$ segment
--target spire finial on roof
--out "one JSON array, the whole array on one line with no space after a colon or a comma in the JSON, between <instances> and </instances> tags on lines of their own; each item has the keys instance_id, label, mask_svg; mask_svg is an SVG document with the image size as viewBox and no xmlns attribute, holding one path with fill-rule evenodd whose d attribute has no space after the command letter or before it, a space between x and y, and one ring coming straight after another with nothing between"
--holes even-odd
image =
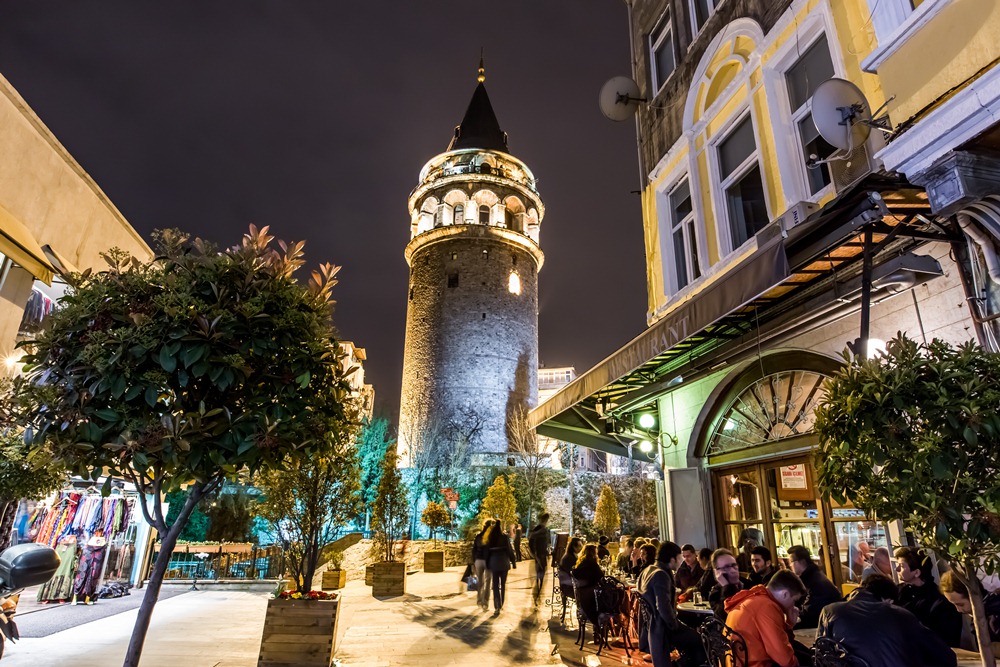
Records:
<instances>
[{"instance_id":1,"label":"spire finial on roof","mask_svg":"<svg viewBox=\"0 0 1000 667\"><path fill-rule=\"evenodd\" d=\"M479 83L483 83L486 79L484 62L484 48L481 48L481 56L478 71L478 75L477 79Z\"/></svg>"}]
</instances>

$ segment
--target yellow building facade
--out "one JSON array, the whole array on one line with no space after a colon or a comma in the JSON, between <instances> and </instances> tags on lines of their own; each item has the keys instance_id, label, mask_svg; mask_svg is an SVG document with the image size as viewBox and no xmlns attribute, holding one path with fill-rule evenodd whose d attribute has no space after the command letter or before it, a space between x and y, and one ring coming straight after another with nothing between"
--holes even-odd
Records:
<instances>
[{"instance_id":1,"label":"yellow building facade","mask_svg":"<svg viewBox=\"0 0 1000 667\"><path fill-rule=\"evenodd\" d=\"M873 69L886 24L872 8L896 6L895 0L634 0L628 3L632 42L632 76L640 90L636 115L648 298L647 329L534 410L531 417L542 435L654 464L663 472L659 491L660 533L677 542L739 550L751 542L769 547L777 560L794 544L805 544L833 581L846 584L860 580L860 552L906 540L897 527L881 524L854 507L836 505L820 496L812 467L813 411L824 396L824 381L843 364L843 354L868 354L901 331L918 340L991 343L990 332L970 309L992 259L971 240L969 229L951 211L938 208L928 185L885 162L908 133L928 105L914 90L915 77L935 78L935 70L906 72L907 81L892 81L884 70ZM983 67L985 41L968 40L973 56L956 58L954 76L926 85L939 88ZM845 113L850 117L840 130L819 132L813 119ZM852 104L869 108L875 119L861 124ZM907 16L927 17L927 0ZM813 97L830 80L834 95ZM920 90L928 99L945 93Z\"/></svg>"},{"instance_id":2,"label":"yellow building facade","mask_svg":"<svg viewBox=\"0 0 1000 667\"><path fill-rule=\"evenodd\" d=\"M143 260L153 257L150 248L81 166L65 149L8 81L0 76L0 241L0 357L7 361L7 371L16 367L15 344L21 335L37 327L65 289L59 273L92 269L99 270L106 266L100 254L113 247L118 247Z\"/></svg>"}]
</instances>

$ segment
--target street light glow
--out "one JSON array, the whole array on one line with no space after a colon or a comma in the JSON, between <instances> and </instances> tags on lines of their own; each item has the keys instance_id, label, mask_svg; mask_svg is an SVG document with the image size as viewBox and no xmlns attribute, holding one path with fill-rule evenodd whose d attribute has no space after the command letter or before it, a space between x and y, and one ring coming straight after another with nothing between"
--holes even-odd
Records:
<instances>
[{"instance_id":1,"label":"street light glow","mask_svg":"<svg viewBox=\"0 0 1000 667\"><path fill-rule=\"evenodd\" d=\"M648 440L642 440L639 444L639 449L644 453L649 453L652 451L653 447L652 443Z\"/></svg>"},{"instance_id":2,"label":"street light glow","mask_svg":"<svg viewBox=\"0 0 1000 667\"><path fill-rule=\"evenodd\" d=\"M650 413L644 413L639 416L638 422L640 427L644 429L648 429L652 428L655 424L655 417Z\"/></svg>"}]
</instances>

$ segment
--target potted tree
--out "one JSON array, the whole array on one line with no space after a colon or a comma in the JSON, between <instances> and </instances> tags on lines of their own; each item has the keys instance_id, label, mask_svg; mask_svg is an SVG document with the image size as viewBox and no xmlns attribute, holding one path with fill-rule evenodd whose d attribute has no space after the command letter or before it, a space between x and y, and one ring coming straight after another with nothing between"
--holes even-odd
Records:
<instances>
[{"instance_id":1,"label":"potted tree","mask_svg":"<svg viewBox=\"0 0 1000 667\"><path fill-rule=\"evenodd\" d=\"M228 480L261 470L292 467L313 457L323 446L324 428L315 422L343 415L349 394L331 322L331 295L338 267L322 265L304 286L294 276L303 263L302 243L275 245L267 230L252 227L239 245L222 250L210 243L172 230L159 233L157 257L145 263L114 249L107 253L108 270L70 275L71 287L35 338L26 342L24 375L16 381L12 399L32 450L50 455L55 463L80 476L95 480L106 473L108 493L112 476L126 479L153 502L137 503L147 522L155 528L161 542L124 659L124 667L136 667L173 548L196 506ZM161 507L165 493L181 491L182 507L170 523Z\"/></svg>"},{"instance_id":2,"label":"potted tree","mask_svg":"<svg viewBox=\"0 0 1000 667\"><path fill-rule=\"evenodd\" d=\"M405 595L406 564L395 560L395 546L406 530L409 519L409 509L406 489L397 466L398 455L396 446L389 446L382 462L382 473L378 488L377 498L373 507L372 523L375 555L383 560L374 563L372 570L372 595L376 597Z\"/></svg>"},{"instance_id":3,"label":"potted tree","mask_svg":"<svg viewBox=\"0 0 1000 667\"><path fill-rule=\"evenodd\" d=\"M901 520L921 544L948 563L969 592L983 666L995 664L978 572L995 573L1000 569L1000 487L996 482L996 457L1000 447L1000 354L988 352L972 342L956 347L938 340L922 346L901 334L887 344L886 352L869 360L853 361L845 355L847 363L827 384L826 395L816 411L816 431L821 441L815 456L820 491L842 503L849 501L879 520Z\"/></svg>"},{"instance_id":4,"label":"potted tree","mask_svg":"<svg viewBox=\"0 0 1000 667\"><path fill-rule=\"evenodd\" d=\"M440 503L436 501L430 501L421 515L421 522L429 528L435 547L438 547L437 534L440 529L450 526L451 518L446 508ZM438 573L444 571L445 564L444 551L435 549L424 552L424 571L430 573Z\"/></svg>"},{"instance_id":5,"label":"potted tree","mask_svg":"<svg viewBox=\"0 0 1000 667\"><path fill-rule=\"evenodd\" d=\"M329 565L327 570L323 572L322 579L322 590L335 590L340 589L346 586L347 578L347 574L346 570L342 569L343 559L343 553L339 550L335 550L330 553Z\"/></svg>"},{"instance_id":6,"label":"potted tree","mask_svg":"<svg viewBox=\"0 0 1000 667\"><path fill-rule=\"evenodd\" d=\"M621 520L617 500L613 490L609 484L603 484L595 507L594 520L594 526L598 531L601 536L605 536L611 539L615 537L615 533L621 528Z\"/></svg>"}]
</instances>

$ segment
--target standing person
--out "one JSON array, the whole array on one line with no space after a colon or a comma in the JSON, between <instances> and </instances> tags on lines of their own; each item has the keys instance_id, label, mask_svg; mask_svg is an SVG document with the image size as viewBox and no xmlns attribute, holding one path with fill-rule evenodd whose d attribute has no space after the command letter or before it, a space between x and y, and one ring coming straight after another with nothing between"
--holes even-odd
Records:
<instances>
[{"instance_id":1,"label":"standing person","mask_svg":"<svg viewBox=\"0 0 1000 667\"><path fill-rule=\"evenodd\" d=\"M760 545L751 550L752 558L751 562L752 570L748 579L752 585L767 585L771 578L777 570L773 566L771 553L769 549Z\"/></svg>"},{"instance_id":2,"label":"standing person","mask_svg":"<svg viewBox=\"0 0 1000 667\"><path fill-rule=\"evenodd\" d=\"M473 543L473 563L476 577L478 581L477 598L477 605L484 610L488 609L490 589L490 572L487 568L488 549L487 544L490 532L494 522L490 520L486 520L481 531L475 537Z\"/></svg>"},{"instance_id":3,"label":"standing person","mask_svg":"<svg viewBox=\"0 0 1000 667\"><path fill-rule=\"evenodd\" d=\"M837 588L817 566L814 562L808 549L801 545L796 545L787 549L792 569L806 587L807 593L799 614L798 628L813 628L817 626L820 613L825 606L832 603L842 601L843 597Z\"/></svg>"},{"instance_id":4,"label":"standing person","mask_svg":"<svg viewBox=\"0 0 1000 667\"><path fill-rule=\"evenodd\" d=\"M488 548L487 567L491 571L494 609L494 615L498 615L504 603L506 590L506 583L509 571L512 567L516 567L516 559L510 538L503 531L500 523L498 520L486 544Z\"/></svg>"},{"instance_id":5,"label":"standing person","mask_svg":"<svg viewBox=\"0 0 1000 667\"><path fill-rule=\"evenodd\" d=\"M681 547L681 555L683 562L676 568L675 581L677 590L683 593L689 589L697 585L704 573L698 561L697 554L694 546L690 544L686 544Z\"/></svg>"},{"instance_id":6,"label":"standing person","mask_svg":"<svg viewBox=\"0 0 1000 667\"><path fill-rule=\"evenodd\" d=\"M901 586L897 604L912 612L922 624L935 633L951 647L956 648L960 646L962 630L962 618L958 611L940 591L933 577L933 563L929 555L924 550L907 547L899 547L895 552L897 572Z\"/></svg>"},{"instance_id":7,"label":"standing person","mask_svg":"<svg viewBox=\"0 0 1000 667\"><path fill-rule=\"evenodd\" d=\"M523 526L518 523L513 526L513 545L517 563L518 562L522 561L521 544L523 533Z\"/></svg>"},{"instance_id":8,"label":"standing person","mask_svg":"<svg viewBox=\"0 0 1000 667\"><path fill-rule=\"evenodd\" d=\"M677 649L681 655L680 661L675 663L684 667L701 665L706 658L699 635L693 630L678 621L676 610L676 596L674 568L678 566L682 551L681 547L670 541L661 544L656 554L654 564L643 571L637 583L637 591L652 612L646 632L648 647L654 667L671 667L670 649Z\"/></svg>"},{"instance_id":9,"label":"standing person","mask_svg":"<svg viewBox=\"0 0 1000 667\"><path fill-rule=\"evenodd\" d=\"M535 580L532 592L534 605L538 606L541 598L548 559L551 547L551 533L548 527L550 516L547 512L538 516L538 522L531 530L528 537L528 550L534 561L535 569Z\"/></svg>"},{"instance_id":10,"label":"standing person","mask_svg":"<svg viewBox=\"0 0 1000 667\"><path fill-rule=\"evenodd\" d=\"M600 566L597 554L598 550L596 545L590 544L584 547L571 573L576 583L577 603L589 621L596 625L598 621L598 613L595 589L597 585L603 577L604 573Z\"/></svg>"},{"instance_id":11,"label":"standing person","mask_svg":"<svg viewBox=\"0 0 1000 667\"><path fill-rule=\"evenodd\" d=\"M763 545L764 539L763 533L760 529L753 527L749 527L742 530L738 540L736 559L738 564L740 573L744 573L749 574L752 570L751 560L753 548Z\"/></svg>"},{"instance_id":12,"label":"standing person","mask_svg":"<svg viewBox=\"0 0 1000 667\"><path fill-rule=\"evenodd\" d=\"M799 663L790 639L790 630L796 620L796 603L806 595L806 587L798 576L786 569L774 574L767 586L755 586L747 590L741 590L724 602L728 613L727 624L743 637L747 650L748 667L796 667Z\"/></svg>"},{"instance_id":13,"label":"standing person","mask_svg":"<svg viewBox=\"0 0 1000 667\"><path fill-rule=\"evenodd\" d=\"M837 602L825 607L821 613L816 637L829 637L844 647L852 658L860 658L870 665L891 665L895 667L955 667L956 655L939 637L925 628L912 613L894 604L898 593L897 588L891 579L880 574L872 574L865 578L857 592L846 602Z\"/></svg>"}]
</instances>

